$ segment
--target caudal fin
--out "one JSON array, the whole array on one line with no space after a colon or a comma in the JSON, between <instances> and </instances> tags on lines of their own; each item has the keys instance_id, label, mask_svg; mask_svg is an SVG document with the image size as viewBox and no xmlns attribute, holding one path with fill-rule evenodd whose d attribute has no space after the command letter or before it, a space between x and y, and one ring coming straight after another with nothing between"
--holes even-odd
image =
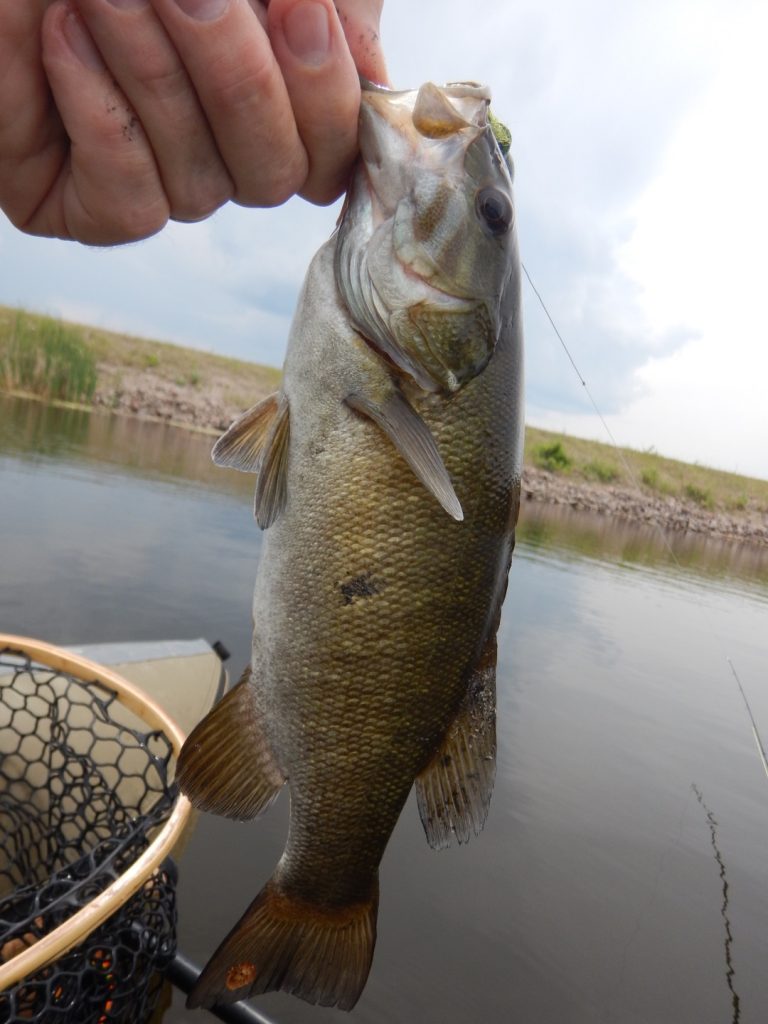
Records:
<instances>
[{"instance_id":1,"label":"caudal fin","mask_svg":"<svg viewBox=\"0 0 768 1024\"><path fill-rule=\"evenodd\" d=\"M341 907L329 907L290 897L283 892L276 880L270 880L208 962L187 1002L188 1008L205 1007L232 1002L269 991L282 990L312 1003L349 1010L354 1007L365 985L371 965L376 935L378 882L370 900Z\"/></svg>"}]
</instances>

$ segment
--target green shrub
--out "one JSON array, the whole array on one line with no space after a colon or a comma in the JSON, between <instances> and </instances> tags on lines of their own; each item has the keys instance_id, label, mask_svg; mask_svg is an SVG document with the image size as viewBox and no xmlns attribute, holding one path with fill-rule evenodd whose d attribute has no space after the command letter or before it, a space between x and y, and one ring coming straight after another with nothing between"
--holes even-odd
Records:
<instances>
[{"instance_id":1,"label":"green shrub","mask_svg":"<svg viewBox=\"0 0 768 1024\"><path fill-rule=\"evenodd\" d=\"M659 489L659 478L657 468L650 468L642 471L641 476L641 482L648 487L655 490Z\"/></svg>"},{"instance_id":2,"label":"green shrub","mask_svg":"<svg viewBox=\"0 0 768 1024\"><path fill-rule=\"evenodd\" d=\"M571 460L565 451L560 441L552 443L539 445L534 452L535 461L538 466L553 472L562 471L568 468L571 464Z\"/></svg>"},{"instance_id":3,"label":"green shrub","mask_svg":"<svg viewBox=\"0 0 768 1024\"><path fill-rule=\"evenodd\" d=\"M665 495L677 494L677 488L666 478L661 476L656 467L651 467L643 470L640 475L641 483L650 489Z\"/></svg>"},{"instance_id":4,"label":"green shrub","mask_svg":"<svg viewBox=\"0 0 768 1024\"><path fill-rule=\"evenodd\" d=\"M6 389L27 391L45 398L74 401L91 399L95 390L97 377L95 357L81 333L76 329L49 318L37 319L19 311L9 334L0 343L0 376Z\"/></svg>"},{"instance_id":5,"label":"green shrub","mask_svg":"<svg viewBox=\"0 0 768 1024\"><path fill-rule=\"evenodd\" d=\"M604 483L609 483L615 480L619 477L619 473L616 467L610 464L594 460L584 465L584 473L588 478L597 480Z\"/></svg>"},{"instance_id":6,"label":"green shrub","mask_svg":"<svg viewBox=\"0 0 768 1024\"><path fill-rule=\"evenodd\" d=\"M684 485L683 492L685 496L697 504L703 507L712 508L713 502L710 492L695 485L690 483Z\"/></svg>"}]
</instances>

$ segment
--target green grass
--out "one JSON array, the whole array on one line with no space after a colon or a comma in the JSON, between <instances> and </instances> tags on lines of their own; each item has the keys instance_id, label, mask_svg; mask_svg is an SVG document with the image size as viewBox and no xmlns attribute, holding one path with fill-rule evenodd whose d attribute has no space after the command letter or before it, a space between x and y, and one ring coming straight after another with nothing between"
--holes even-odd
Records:
<instances>
[{"instance_id":1,"label":"green grass","mask_svg":"<svg viewBox=\"0 0 768 1024\"><path fill-rule=\"evenodd\" d=\"M94 393L97 381L96 360L92 349L79 329L49 318L39 317L17 310L8 328L0 333L0 377L6 390L26 391L46 399L70 401L89 401Z\"/></svg>"}]
</instances>

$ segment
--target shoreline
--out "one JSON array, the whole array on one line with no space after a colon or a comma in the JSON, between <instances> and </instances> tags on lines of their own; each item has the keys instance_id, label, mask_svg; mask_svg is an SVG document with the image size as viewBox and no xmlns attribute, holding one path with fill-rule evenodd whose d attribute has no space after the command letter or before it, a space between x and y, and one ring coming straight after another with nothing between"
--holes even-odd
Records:
<instances>
[{"instance_id":1,"label":"shoreline","mask_svg":"<svg viewBox=\"0 0 768 1024\"><path fill-rule=\"evenodd\" d=\"M738 515L715 509L704 508L693 502L671 496L650 495L641 490L613 484L596 484L580 481L526 464L523 471L522 500L568 507L578 511L585 511L680 533L691 533L768 547L768 516L749 513Z\"/></svg>"},{"instance_id":2,"label":"shoreline","mask_svg":"<svg viewBox=\"0 0 768 1024\"><path fill-rule=\"evenodd\" d=\"M640 487L632 488L623 484L591 482L573 477L566 472L557 472L539 468L526 461L523 471L521 502L545 503L630 521L680 533L687 532L768 547L768 513L752 511L732 512L706 507L684 498L647 492ZM170 383L145 370L132 373L129 381L123 376L118 389L109 386L97 388L92 404L52 401L46 404L101 414L114 414L173 426L216 437L245 410L222 391L205 392L189 384ZM39 396L17 391L2 391L9 396L47 402ZM249 396L249 403L254 404L266 396L268 391Z\"/></svg>"}]
</instances>

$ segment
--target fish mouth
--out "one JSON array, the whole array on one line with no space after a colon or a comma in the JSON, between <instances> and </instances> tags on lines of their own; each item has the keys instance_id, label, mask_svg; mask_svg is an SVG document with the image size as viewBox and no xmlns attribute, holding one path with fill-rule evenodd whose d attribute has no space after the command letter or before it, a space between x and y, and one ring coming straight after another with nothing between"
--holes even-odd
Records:
<instances>
[{"instance_id":1,"label":"fish mouth","mask_svg":"<svg viewBox=\"0 0 768 1024\"><path fill-rule=\"evenodd\" d=\"M371 102L375 96L379 96L387 103L403 101L409 101L411 97L426 99L429 95L436 91L451 100L467 100L484 101L487 107L491 98L491 90L485 85L472 81L454 82L439 86L431 82L426 83L417 90L396 90L373 82L360 75L360 85L363 102ZM481 123L482 127L486 122L487 118Z\"/></svg>"}]
</instances>

